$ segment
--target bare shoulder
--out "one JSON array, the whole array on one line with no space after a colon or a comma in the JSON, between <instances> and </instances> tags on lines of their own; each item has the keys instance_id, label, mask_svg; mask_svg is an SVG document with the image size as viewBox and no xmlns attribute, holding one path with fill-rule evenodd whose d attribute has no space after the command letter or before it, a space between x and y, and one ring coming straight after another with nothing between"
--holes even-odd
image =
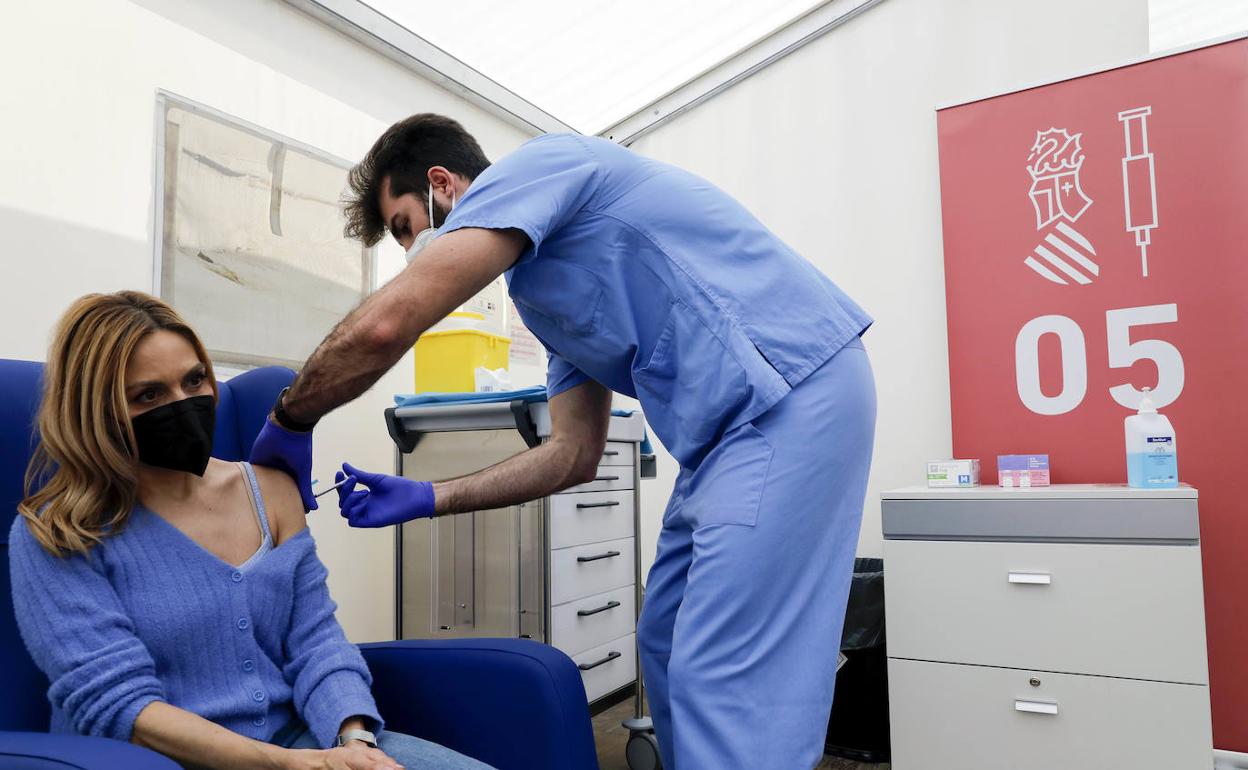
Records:
<instances>
[{"instance_id":1,"label":"bare shoulder","mask_svg":"<svg viewBox=\"0 0 1248 770\"><path fill-rule=\"evenodd\" d=\"M258 465L253 467L273 532L275 544L279 544L293 537L307 527L306 518L298 488L293 480L283 471Z\"/></svg>"}]
</instances>

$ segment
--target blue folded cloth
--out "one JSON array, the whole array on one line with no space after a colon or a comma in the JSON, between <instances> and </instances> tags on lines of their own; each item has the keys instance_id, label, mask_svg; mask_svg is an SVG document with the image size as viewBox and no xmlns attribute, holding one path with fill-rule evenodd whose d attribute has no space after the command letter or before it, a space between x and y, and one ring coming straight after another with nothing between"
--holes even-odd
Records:
<instances>
[{"instance_id":1,"label":"blue folded cloth","mask_svg":"<svg viewBox=\"0 0 1248 770\"><path fill-rule=\"evenodd\" d=\"M546 386L534 386L532 387L513 391L457 393L430 393L399 395L394 396L395 404L400 407L415 406L493 403L513 402L518 400L528 403L543 402L548 400ZM641 454L653 454L653 449L646 432L643 436L640 448ZM613 409L611 413L615 416L627 417L634 414L634 410Z\"/></svg>"},{"instance_id":2,"label":"blue folded cloth","mask_svg":"<svg viewBox=\"0 0 1248 770\"><path fill-rule=\"evenodd\" d=\"M528 403L548 401L546 386L535 386L519 390L475 393L429 393L402 395L395 395L395 403L399 406L414 406L444 404L463 404L509 402L520 400Z\"/></svg>"}]
</instances>

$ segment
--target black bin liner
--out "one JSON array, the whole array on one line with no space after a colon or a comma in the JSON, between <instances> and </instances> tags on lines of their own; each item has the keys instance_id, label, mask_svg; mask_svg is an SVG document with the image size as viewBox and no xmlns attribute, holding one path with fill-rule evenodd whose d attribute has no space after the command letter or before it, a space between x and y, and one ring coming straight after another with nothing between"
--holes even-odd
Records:
<instances>
[{"instance_id":1,"label":"black bin liner","mask_svg":"<svg viewBox=\"0 0 1248 770\"><path fill-rule=\"evenodd\" d=\"M890 757L886 638L885 629L883 560L878 558L857 558L855 564L840 647L847 660L837 674L834 699L825 746L827 752L835 756L870 763L887 762Z\"/></svg>"}]
</instances>

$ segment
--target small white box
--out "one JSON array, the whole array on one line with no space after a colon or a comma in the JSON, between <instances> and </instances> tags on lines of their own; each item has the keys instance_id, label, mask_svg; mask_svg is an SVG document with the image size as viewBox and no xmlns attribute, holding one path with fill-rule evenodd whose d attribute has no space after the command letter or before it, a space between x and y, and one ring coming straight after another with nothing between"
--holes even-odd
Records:
<instances>
[{"instance_id":1,"label":"small white box","mask_svg":"<svg viewBox=\"0 0 1248 770\"><path fill-rule=\"evenodd\" d=\"M979 485L980 471L980 462L977 458L976 459L954 460L936 461L927 463L927 487L974 487Z\"/></svg>"}]
</instances>

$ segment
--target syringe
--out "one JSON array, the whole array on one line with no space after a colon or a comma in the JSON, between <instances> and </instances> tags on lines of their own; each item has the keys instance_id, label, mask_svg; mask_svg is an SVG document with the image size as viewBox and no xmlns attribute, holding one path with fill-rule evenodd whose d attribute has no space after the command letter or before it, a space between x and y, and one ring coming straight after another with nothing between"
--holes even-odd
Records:
<instances>
[{"instance_id":1,"label":"syringe","mask_svg":"<svg viewBox=\"0 0 1248 770\"><path fill-rule=\"evenodd\" d=\"M1148 277L1147 247L1151 242L1151 229L1158 227L1154 158L1148 147L1147 116L1151 114L1151 105L1120 112L1118 116L1124 126L1125 152L1122 164L1126 229L1135 234L1135 241L1140 250L1144 277Z\"/></svg>"},{"instance_id":2,"label":"syringe","mask_svg":"<svg viewBox=\"0 0 1248 770\"><path fill-rule=\"evenodd\" d=\"M313 497L318 498L346 484L352 477L346 477L329 487L319 492L314 493ZM313 480L311 484L315 485L318 480Z\"/></svg>"}]
</instances>

